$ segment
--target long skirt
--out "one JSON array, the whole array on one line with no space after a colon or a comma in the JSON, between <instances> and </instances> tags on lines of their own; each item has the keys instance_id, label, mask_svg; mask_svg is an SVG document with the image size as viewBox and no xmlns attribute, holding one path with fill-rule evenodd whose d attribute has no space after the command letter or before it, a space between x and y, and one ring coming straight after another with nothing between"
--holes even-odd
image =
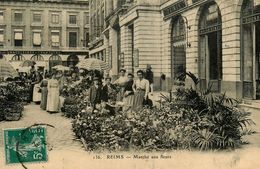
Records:
<instances>
[{"instance_id":1,"label":"long skirt","mask_svg":"<svg viewBox=\"0 0 260 169\"><path fill-rule=\"evenodd\" d=\"M57 89L53 89L48 91L47 104L46 110L49 112L59 112L59 92L58 87Z\"/></svg>"},{"instance_id":2,"label":"long skirt","mask_svg":"<svg viewBox=\"0 0 260 169\"><path fill-rule=\"evenodd\" d=\"M41 100L40 108L44 110L46 110L47 102L47 98L48 94L47 87L43 87L42 89Z\"/></svg>"},{"instance_id":3,"label":"long skirt","mask_svg":"<svg viewBox=\"0 0 260 169\"><path fill-rule=\"evenodd\" d=\"M39 92L40 88L40 84L36 84L34 85L33 94L33 102L40 102L41 100L41 93Z\"/></svg>"},{"instance_id":4,"label":"long skirt","mask_svg":"<svg viewBox=\"0 0 260 169\"><path fill-rule=\"evenodd\" d=\"M124 104L123 111L128 111L133 109L134 102L135 96L136 95L130 95L126 97L125 96L123 100Z\"/></svg>"},{"instance_id":5,"label":"long skirt","mask_svg":"<svg viewBox=\"0 0 260 169\"><path fill-rule=\"evenodd\" d=\"M124 95L124 87L121 87L120 91L117 93L117 101L123 101Z\"/></svg>"},{"instance_id":6,"label":"long skirt","mask_svg":"<svg viewBox=\"0 0 260 169\"><path fill-rule=\"evenodd\" d=\"M136 112L139 111L143 108L143 104L145 93L145 91L143 90L139 90L135 93L134 98L133 110Z\"/></svg>"}]
</instances>

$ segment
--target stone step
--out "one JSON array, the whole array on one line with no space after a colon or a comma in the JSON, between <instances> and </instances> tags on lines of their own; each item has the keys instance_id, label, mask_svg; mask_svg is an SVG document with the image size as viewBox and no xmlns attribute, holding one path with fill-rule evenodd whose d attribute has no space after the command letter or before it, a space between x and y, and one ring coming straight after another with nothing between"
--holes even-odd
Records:
<instances>
[{"instance_id":1,"label":"stone step","mask_svg":"<svg viewBox=\"0 0 260 169\"><path fill-rule=\"evenodd\" d=\"M239 106L243 108L248 108L253 109L260 110L260 100L247 100L245 98Z\"/></svg>"}]
</instances>

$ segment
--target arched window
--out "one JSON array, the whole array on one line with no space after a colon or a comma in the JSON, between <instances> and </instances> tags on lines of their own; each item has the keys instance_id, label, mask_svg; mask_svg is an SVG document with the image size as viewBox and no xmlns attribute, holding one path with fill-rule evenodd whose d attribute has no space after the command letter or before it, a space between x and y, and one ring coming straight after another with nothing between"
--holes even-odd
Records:
<instances>
[{"instance_id":1,"label":"arched window","mask_svg":"<svg viewBox=\"0 0 260 169\"><path fill-rule=\"evenodd\" d=\"M25 57L21 54L18 53L14 55L11 60L14 61L24 61L25 59Z\"/></svg>"},{"instance_id":2,"label":"arched window","mask_svg":"<svg viewBox=\"0 0 260 169\"><path fill-rule=\"evenodd\" d=\"M42 55L38 54L34 54L31 58L30 60L37 61L44 61L44 59Z\"/></svg>"},{"instance_id":3,"label":"arched window","mask_svg":"<svg viewBox=\"0 0 260 169\"><path fill-rule=\"evenodd\" d=\"M221 92L222 68L222 33L221 14L218 5L214 2L202 7L201 14L200 12L199 27L199 76L201 80L201 88L206 88L208 84L211 84L212 86L211 90L215 92Z\"/></svg>"},{"instance_id":4,"label":"arched window","mask_svg":"<svg viewBox=\"0 0 260 169\"><path fill-rule=\"evenodd\" d=\"M67 60L67 65L70 67L75 67L76 65L77 63L78 65L79 60L78 56L74 54L73 54L69 56Z\"/></svg>"},{"instance_id":5,"label":"arched window","mask_svg":"<svg viewBox=\"0 0 260 169\"><path fill-rule=\"evenodd\" d=\"M185 23L183 17L180 16L176 18L173 23L172 32L172 41L175 42L181 41L185 41L185 35L186 37L185 28Z\"/></svg>"},{"instance_id":6,"label":"arched window","mask_svg":"<svg viewBox=\"0 0 260 169\"><path fill-rule=\"evenodd\" d=\"M57 54L54 54L50 56L49 61L49 67L50 69L55 66L58 65L62 65L62 61L61 57Z\"/></svg>"},{"instance_id":7,"label":"arched window","mask_svg":"<svg viewBox=\"0 0 260 169\"><path fill-rule=\"evenodd\" d=\"M172 48L172 75L174 79L177 79L181 81L185 81L186 63L186 33L185 24L184 20L182 16L178 16L173 20L172 27L172 34L171 38Z\"/></svg>"}]
</instances>

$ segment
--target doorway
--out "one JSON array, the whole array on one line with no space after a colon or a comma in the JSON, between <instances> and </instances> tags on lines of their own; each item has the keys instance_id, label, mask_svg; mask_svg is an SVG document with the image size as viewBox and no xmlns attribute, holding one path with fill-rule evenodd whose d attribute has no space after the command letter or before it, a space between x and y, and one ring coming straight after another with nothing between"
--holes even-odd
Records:
<instances>
[{"instance_id":1,"label":"doorway","mask_svg":"<svg viewBox=\"0 0 260 169\"><path fill-rule=\"evenodd\" d=\"M221 19L221 15L218 7L216 3L213 3L206 5L202 11L199 23L199 69L200 87L202 90L206 89L210 86L211 91L217 93L221 92L222 70L222 36Z\"/></svg>"}]
</instances>

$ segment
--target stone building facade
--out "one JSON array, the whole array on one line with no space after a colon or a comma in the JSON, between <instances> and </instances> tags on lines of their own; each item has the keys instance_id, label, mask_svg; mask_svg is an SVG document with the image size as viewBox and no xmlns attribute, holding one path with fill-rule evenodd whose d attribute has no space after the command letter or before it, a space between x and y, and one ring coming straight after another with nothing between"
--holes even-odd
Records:
<instances>
[{"instance_id":1,"label":"stone building facade","mask_svg":"<svg viewBox=\"0 0 260 169\"><path fill-rule=\"evenodd\" d=\"M89 55L88 45L89 41L89 6L88 1L84 0L24 0L16 1L18 0L2 0L0 3L0 51L11 63L15 68L19 68L19 65L25 60L34 60L37 64L35 65L41 69L49 69L58 64L62 64L68 66L73 66L81 59L83 59Z\"/></svg>"},{"instance_id":2,"label":"stone building facade","mask_svg":"<svg viewBox=\"0 0 260 169\"><path fill-rule=\"evenodd\" d=\"M226 92L226 94L235 98L260 99L260 45L260 11L260 0L155 0L151 1L147 0L137 0L122 6L118 16L118 20L120 36L120 43L108 45L112 49L112 53L105 56L118 59L112 60L112 66L116 60L119 66L125 68L130 72L135 72L139 69L145 69L147 64L151 65L153 69L155 77L155 88L159 90L171 90L175 87L176 82L183 81L187 87L193 85L192 81L189 77L183 78L182 73L186 71L194 73L200 80L198 87L205 89L209 85L214 92ZM107 25L104 32L104 37L113 23L112 16ZM105 49L111 50L106 45ZM111 39L111 33L109 33L109 39ZM114 49L118 53L113 53ZM112 43L116 41L111 40ZM116 75L116 69L114 71Z\"/></svg>"}]
</instances>

